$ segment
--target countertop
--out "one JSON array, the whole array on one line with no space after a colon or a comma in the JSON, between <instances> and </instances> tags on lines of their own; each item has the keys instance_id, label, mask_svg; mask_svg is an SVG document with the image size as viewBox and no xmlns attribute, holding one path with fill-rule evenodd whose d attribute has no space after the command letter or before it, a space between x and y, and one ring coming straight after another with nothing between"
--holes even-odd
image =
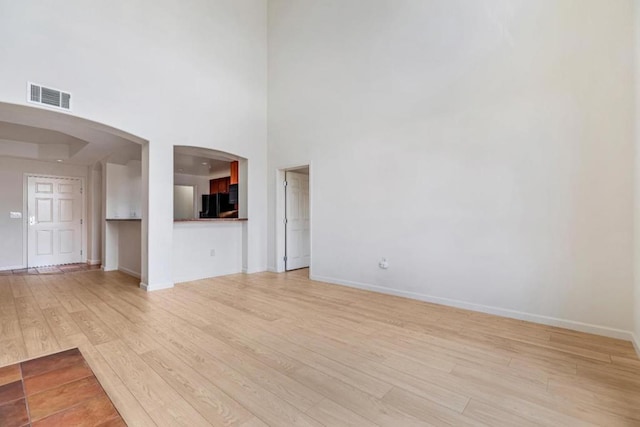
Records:
<instances>
[{"instance_id":1,"label":"countertop","mask_svg":"<svg viewBox=\"0 0 640 427\"><path fill-rule=\"evenodd\" d=\"M248 218L196 218L194 219L176 219L175 218L174 223L179 222L229 222L248 221Z\"/></svg>"},{"instance_id":2,"label":"countertop","mask_svg":"<svg viewBox=\"0 0 640 427\"><path fill-rule=\"evenodd\" d=\"M235 222L248 221L248 218L197 218L193 219L175 219L174 222ZM106 221L112 222L119 221L141 221L141 218L107 218Z\"/></svg>"}]
</instances>

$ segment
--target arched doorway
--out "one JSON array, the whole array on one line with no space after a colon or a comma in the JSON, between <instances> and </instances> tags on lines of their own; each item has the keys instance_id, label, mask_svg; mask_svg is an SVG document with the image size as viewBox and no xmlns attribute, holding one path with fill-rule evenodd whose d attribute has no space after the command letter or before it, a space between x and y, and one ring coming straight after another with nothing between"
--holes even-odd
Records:
<instances>
[{"instance_id":1,"label":"arched doorway","mask_svg":"<svg viewBox=\"0 0 640 427\"><path fill-rule=\"evenodd\" d=\"M11 211L11 221L0 225L2 233L6 238L4 247L0 249L0 270L17 267L27 267L37 265L63 263L69 260L104 264L106 255L111 249L109 239L104 239L106 214L105 173L109 166L137 162L140 171L138 196L140 208L135 212L141 228L146 219L142 213L142 206L148 197L147 191L142 184L142 166L148 141L119 129L68 114L28 106L0 103L0 161L4 161L2 186L5 193L13 196L4 198L5 207ZM33 238L37 215L37 194L32 194L27 190L30 177L40 177L52 183L43 190L52 191L50 199L42 198L42 206L50 206L53 213L56 203L54 188L72 189L77 182L81 196L76 198L81 207L77 213L60 215L70 203L62 204L57 214L42 219L71 223L80 222L75 229L70 230L68 224L63 224L60 236L76 236L72 241L55 235L56 229L50 228L39 234L52 237L42 245L41 252L51 249L52 254L56 256L55 249L62 248L62 252L77 251L79 256L69 257L38 257L37 236ZM141 276L147 263L146 254L146 238L140 233L137 265ZM62 179L69 179L56 188L55 182ZM70 197L64 196L63 201L68 202Z\"/></svg>"}]
</instances>

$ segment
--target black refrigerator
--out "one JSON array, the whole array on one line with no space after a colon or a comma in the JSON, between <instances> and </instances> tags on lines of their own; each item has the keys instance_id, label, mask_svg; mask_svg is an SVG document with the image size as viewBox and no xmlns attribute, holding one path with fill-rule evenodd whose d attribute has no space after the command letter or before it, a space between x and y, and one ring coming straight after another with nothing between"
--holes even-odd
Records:
<instances>
[{"instance_id":1,"label":"black refrigerator","mask_svg":"<svg viewBox=\"0 0 640 427\"><path fill-rule=\"evenodd\" d=\"M200 218L216 218L220 217L221 213L234 210L234 205L229 202L229 193L216 193L214 194L206 195L202 195L202 210L200 213Z\"/></svg>"}]
</instances>

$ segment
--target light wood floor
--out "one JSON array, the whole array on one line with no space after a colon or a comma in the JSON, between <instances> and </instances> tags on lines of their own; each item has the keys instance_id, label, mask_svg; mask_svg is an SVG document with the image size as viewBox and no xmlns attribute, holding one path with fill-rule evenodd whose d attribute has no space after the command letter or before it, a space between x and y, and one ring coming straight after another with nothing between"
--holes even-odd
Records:
<instances>
[{"instance_id":1,"label":"light wood floor","mask_svg":"<svg viewBox=\"0 0 640 427\"><path fill-rule=\"evenodd\" d=\"M78 346L129 426L166 425L316 426L499 425L606 425L640 425L640 363L630 343L430 304L310 281L305 270L286 274L236 275L179 285L172 289L148 294L138 289L136 280L121 273L86 272L51 276L0 276L0 365Z\"/></svg>"}]
</instances>

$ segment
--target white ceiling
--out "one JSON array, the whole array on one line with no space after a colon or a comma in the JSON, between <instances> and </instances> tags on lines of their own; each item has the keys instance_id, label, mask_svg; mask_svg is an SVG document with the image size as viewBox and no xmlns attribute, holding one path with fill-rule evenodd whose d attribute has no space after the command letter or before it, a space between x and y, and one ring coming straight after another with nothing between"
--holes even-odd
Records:
<instances>
[{"instance_id":1,"label":"white ceiling","mask_svg":"<svg viewBox=\"0 0 640 427\"><path fill-rule=\"evenodd\" d=\"M114 163L126 164L129 160L141 160L141 144L143 140L127 133L93 122L64 114L46 110L9 104L0 104L0 156L5 156L52 162L62 161L69 164L88 166L102 160Z\"/></svg>"},{"instance_id":2,"label":"white ceiling","mask_svg":"<svg viewBox=\"0 0 640 427\"><path fill-rule=\"evenodd\" d=\"M202 176L207 176L220 175L225 173L230 175L230 161L218 160L208 158L176 153L174 156L174 172L177 173Z\"/></svg>"},{"instance_id":3,"label":"white ceiling","mask_svg":"<svg viewBox=\"0 0 640 427\"><path fill-rule=\"evenodd\" d=\"M145 140L117 129L71 115L49 110L12 104L0 103L0 156L4 156L54 162L61 161L68 164L91 166L101 161L124 164L132 160L141 160L141 147ZM220 151L196 147L176 146L174 153L174 172L202 176L224 176L230 174L230 162L243 159L237 156Z\"/></svg>"},{"instance_id":4,"label":"white ceiling","mask_svg":"<svg viewBox=\"0 0 640 427\"><path fill-rule=\"evenodd\" d=\"M219 151L196 147L176 146L174 150L174 172L177 173L202 176L224 176L230 174L230 162L241 159L239 157Z\"/></svg>"}]
</instances>

